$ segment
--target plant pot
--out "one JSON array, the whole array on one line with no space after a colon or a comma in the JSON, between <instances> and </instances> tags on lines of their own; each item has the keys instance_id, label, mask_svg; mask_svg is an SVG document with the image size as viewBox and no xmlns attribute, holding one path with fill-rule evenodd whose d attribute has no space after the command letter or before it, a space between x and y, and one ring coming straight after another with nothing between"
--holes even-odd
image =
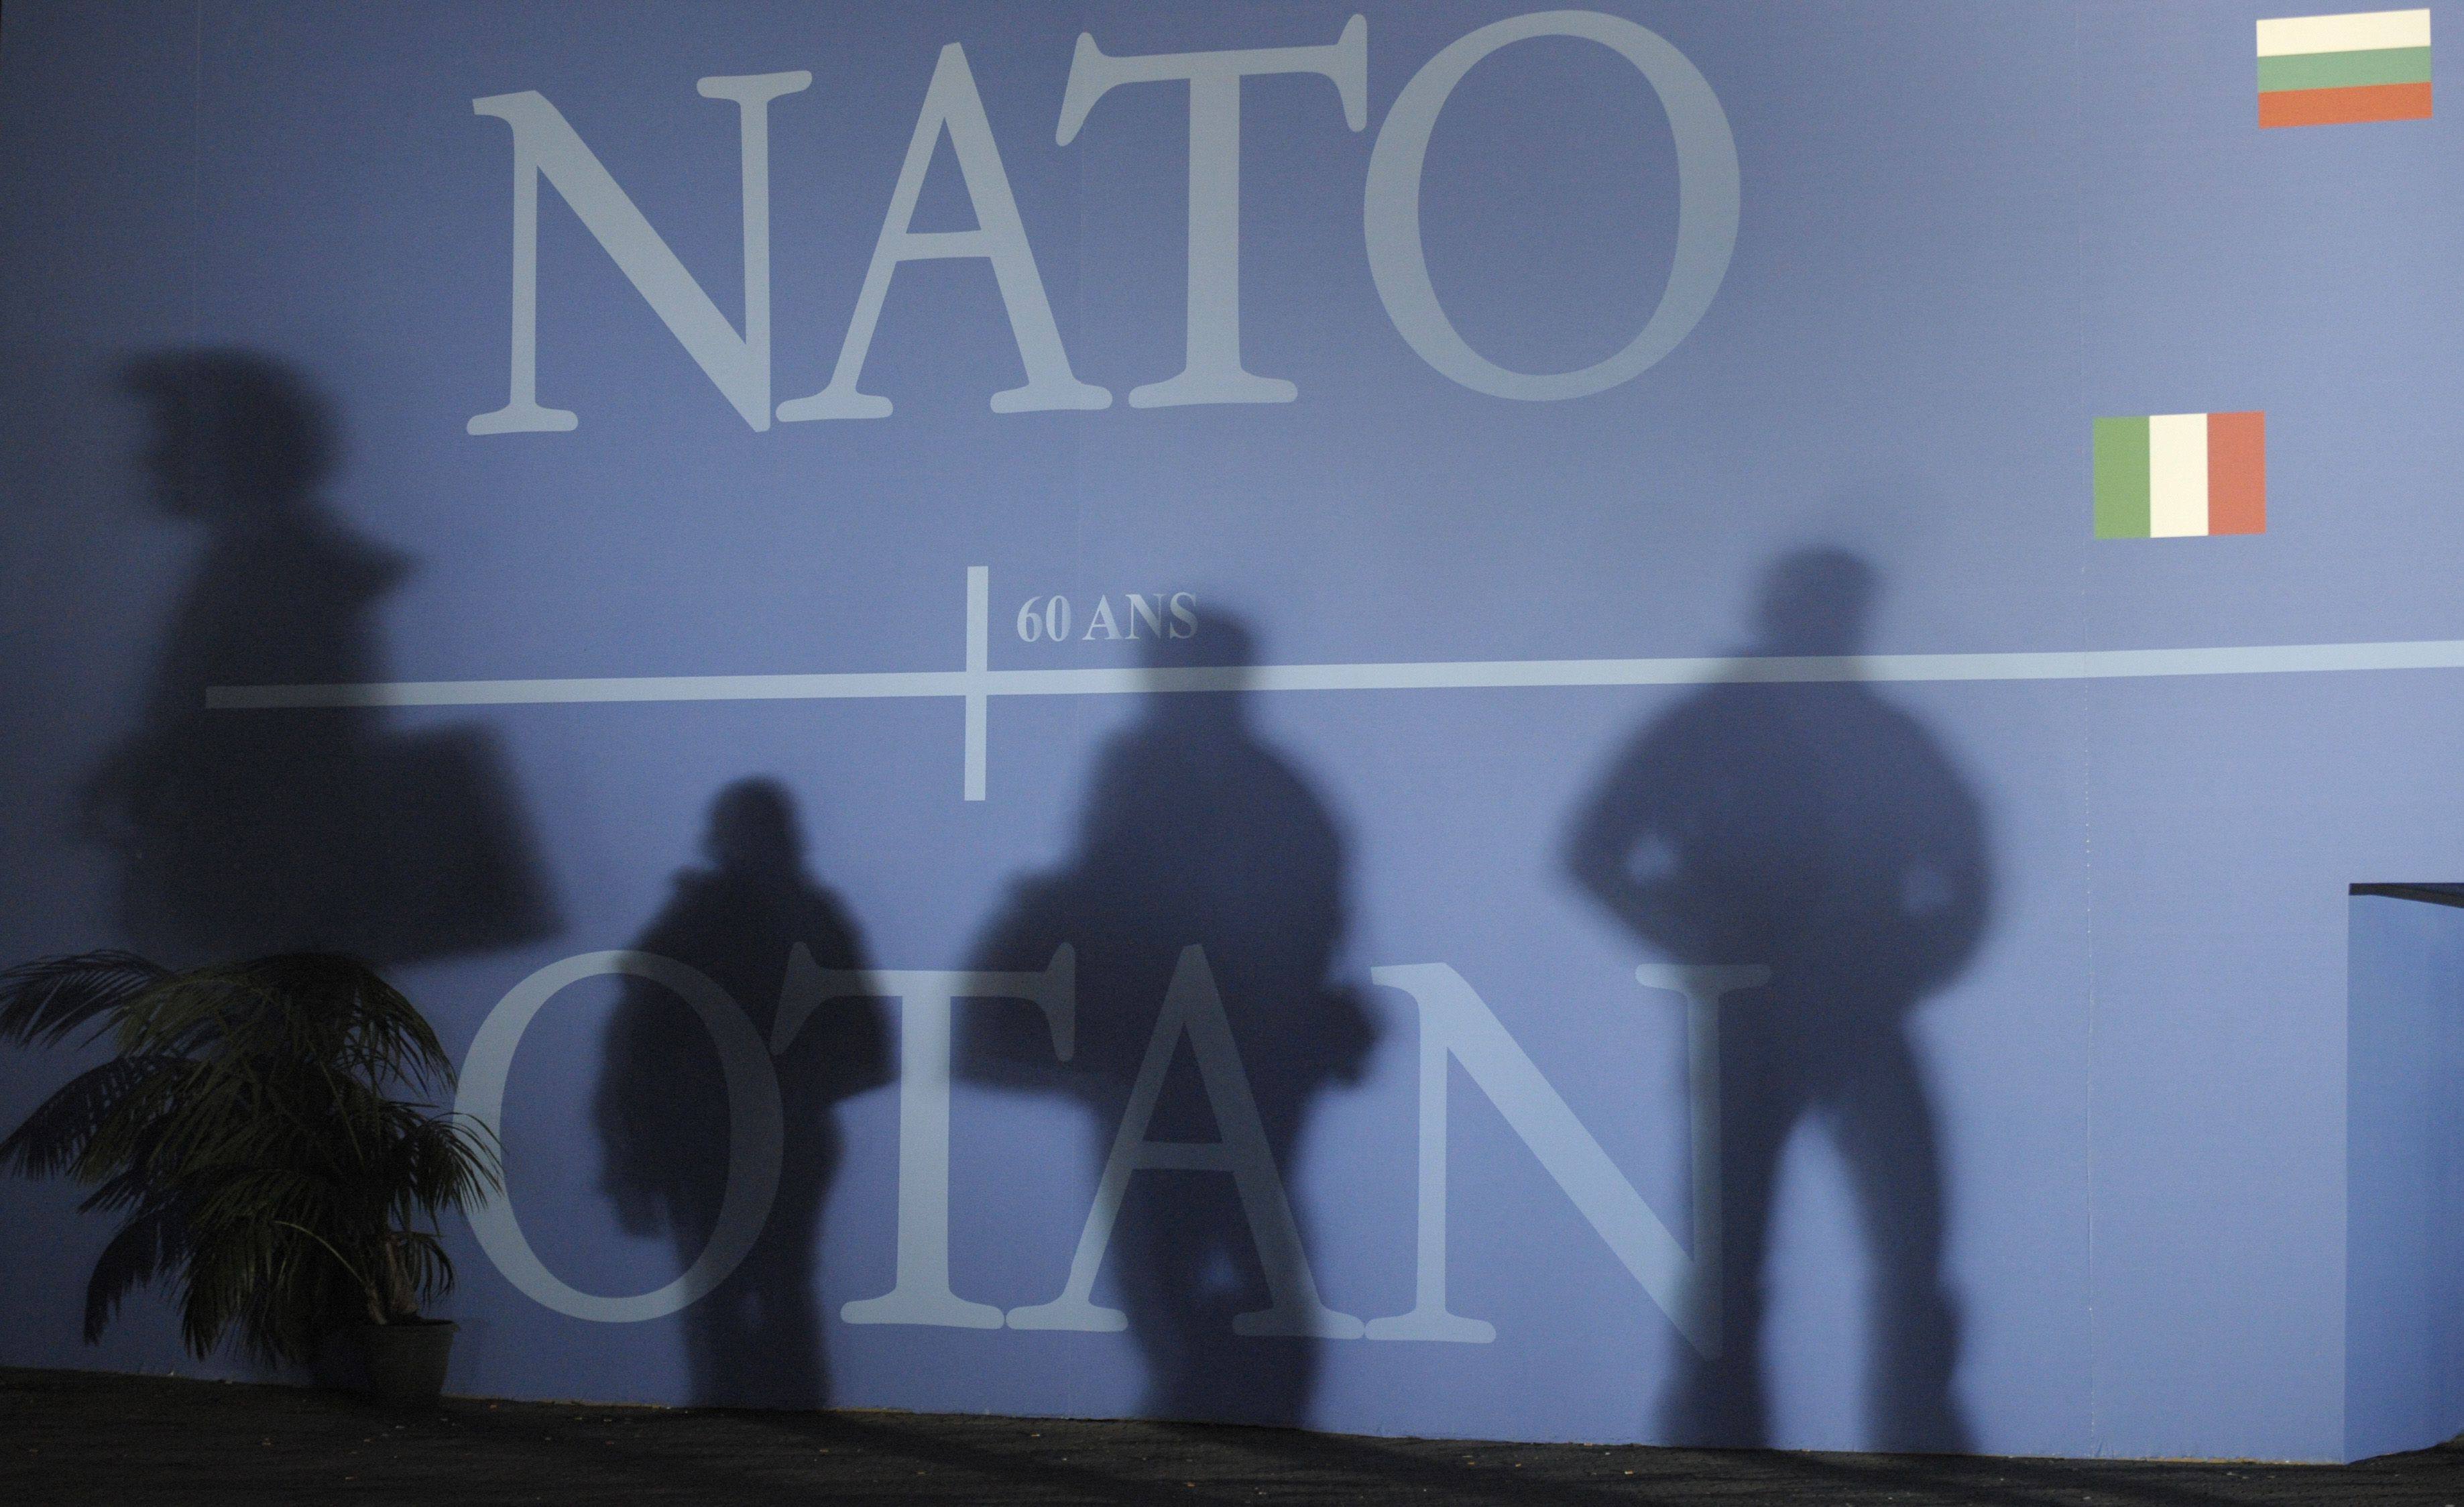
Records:
<instances>
[{"instance_id":1,"label":"plant pot","mask_svg":"<svg viewBox=\"0 0 2464 1507\"><path fill-rule=\"evenodd\" d=\"M433 1402L440 1396L446 1376L451 1342L458 1326L451 1320L413 1319L390 1324L358 1326L350 1332L363 1363L366 1392L379 1403L400 1406Z\"/></svg>"}]
</instances>

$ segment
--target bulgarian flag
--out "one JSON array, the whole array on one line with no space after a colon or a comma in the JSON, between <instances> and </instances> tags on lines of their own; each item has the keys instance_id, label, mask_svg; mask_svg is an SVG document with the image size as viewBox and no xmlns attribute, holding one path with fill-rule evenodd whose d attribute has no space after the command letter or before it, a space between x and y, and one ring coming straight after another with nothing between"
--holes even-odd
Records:
<instances>
[{"instance_id":1,"label":"bulgarian flag","mask_svg":"<svg viewBox=\"0 0 2464 1507\"><path fill-rule=\"evenodd\" d=\"M2094 425L2094 532L2097 538L2146 538L2263 533L2265 529L2265 439L2263 411L2096 418Z\"/></svg>"},{"instance_id":2,"label":"bulgarian flag","mask_svg":"<svg viewBox=\"0 0 2464 1507\"><path fill-rule=\"evenodd\" d=\"M2258 20L2256 26L2258 109L2261 127L2345 123L2431 117L2431 11L2424 9Z\"/></svg>"}]
</instances>

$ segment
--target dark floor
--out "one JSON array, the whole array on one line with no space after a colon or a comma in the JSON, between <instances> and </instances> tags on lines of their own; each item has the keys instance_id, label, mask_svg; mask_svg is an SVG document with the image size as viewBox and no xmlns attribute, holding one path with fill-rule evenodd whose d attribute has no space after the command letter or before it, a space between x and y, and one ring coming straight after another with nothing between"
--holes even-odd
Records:
<instances>
[{"instance_id":1,"label":"dark floor","mask_svg":"<svg viewBox=\"0 0 2464 1507\"><path fill-rule=\"evenodd\" d=\"M2276 1467L1744 1452L1381 1440L1253 1429L879 1413L758 1413L463 1401L393 1413L335 1394L292 1388L53 1371L0 1369L0 1504L355 1502L487 1504L786 1503L797 1501L1286 1502L1785 1503L2102 1507L2201 1507L2231 1503L2464 1504L2464 1449L2444 1449L2343 1467Z\"/></svg>"}]
</instances>

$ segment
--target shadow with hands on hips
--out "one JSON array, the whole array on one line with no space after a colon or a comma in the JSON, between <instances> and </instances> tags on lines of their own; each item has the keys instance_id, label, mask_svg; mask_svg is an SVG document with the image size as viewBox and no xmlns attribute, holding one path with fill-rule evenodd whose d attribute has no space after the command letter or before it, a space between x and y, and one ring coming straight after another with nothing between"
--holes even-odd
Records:
<instances>
[{"instance_id":1,"label":"shadow with hands on hips","mask_svg":"<svg viewBox=\"0 0 2464 1507\"><path fill-rule=\"evenodd\" d=\"M1723 1356L1708 1361L1681 1344L1680 1376L1664 1408L1667 1443L1749 1447L1769 1443L1769 1407L1760 1351L1775 1173L1793 1129L1809 1120L1828 1132L1847 1167L1871 1260L1869 1449L1963 1452L1973 1442L1951 1385L1959 1347L1958 1316L1942 1273L1945 1217L1939 1125L1908 1024L1915 1007L1957 975L1974 952L1988 916L1990 875L1980 806L1940 744L1917 720L1853 676L1808 683L1754 683L1756 661L1779 657L1859 654L1880 584L1871 565L1842 550L1811 548L1779 559L1765 578L1755 642L1724 680L1693 693L1648 725L1617 758L1572 829L1568 859L1577 882L1648 946L1681 964L1768 964L1769 987L1737 993L1723 1010L1720 1067Z\"/></svg>"},{"instance_id":2,"label":"shadow with hands on hips","mask_svg":"<svg viewBox=\"0 0 2464 1507\"><path fill-rule=\"evenodd\" d=\"M1063 944L1076 949L1076 1047L1063 1065L1038 1013L1009 1005L975 1005L964 1016L958 1061L971 1078L1073 1097L1086 1109L1103 1179L1063 1300L1011 1315L1013 1325L1032 1326L1118 1301L1148 1373L1147 1417L1299 1426L1309 1421L1323 1337L1358 1333L1358 1323L1323 1308L1289 1190L1299 1179L1294 1160L1312 1108L1336 1085L1358 1080L1377 1033L1359 991L1335 978L1336 953L1347 925L1343 842L1330 809L1292 763L1255 729L1243 681L1255 657L1250 632L1235 616L1200 612L1189 638L1154 644L1139 716L1102 750L1081 817L1076 851L1058 870L1020 880L976 949L978 969L1043 969Z\"/></svg>"},{"instance_id":3,"label":"shadow with hands on hips","mask_svg":"<svg viewBox=\"0 0 2464 1507\"><path fill-rule=\"evenodd\" d=\"M815 1012L784 1049L774 1053L783 1122L780 1178L767 1220L744 1260L715 1288L682 1312L693 1403L806 1409L828 1405L828 1378L815 1280L822 1211L842 1154L833 1105L890 1080L886 1028L879 1000L845 997ZM857 926L837 896L810 875L794 799L778 781L754 777L731 784L714 800L704 845L708 865L680 872L669 900L632 947L698 969L737 1002L761 1042L770 1043L790 964L801 946L823 970L862 971L870 966ZM594 1109L603 1153L603 1185L625 1230L672 1238L681 1271L711 1244L730 1174L730 1111L726 1080L707 1030L685 1002L658 984L635 976L609 1019Z\"/></svg>"},{"instance_id":4,"label":"shadow with hands on hips","mask_svg":"<svg viewBox=\"0 0 2464 1507\"><path fill-rule=\"evenodd\" d=\"M142 460L160 512L205 531L203 554L172 610L140 728L89 779L80 803L83 830L117 856L121 930L137 948L169 964L217 962L294 950L338 951L385 966L517 945L554 933L558 922L497 744L474 724L393 732L376 707L209 708L209 686L351 685L384 678L376 612L410 568L406 558L355 535L318 496L340 461L332 410L299 373L263 354L202 348L150 353L122 366L121 383L143 405L152 432Z\"/></svg>"}]
</instances>

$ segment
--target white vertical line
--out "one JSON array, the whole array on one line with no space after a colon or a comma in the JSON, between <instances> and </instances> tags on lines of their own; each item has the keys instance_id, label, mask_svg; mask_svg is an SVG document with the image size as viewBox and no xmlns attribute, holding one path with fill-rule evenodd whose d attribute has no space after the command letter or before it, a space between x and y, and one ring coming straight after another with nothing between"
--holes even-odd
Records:
<instances>
[{"instance_id":1,"label":"white vertical line","mask_svg":"<svg viewBox=\"0 0 2464 1507\"><path fill-rule=\"evenodd\" d=\"M1416 1237L1416 1314L1446 1314L1447 1196L1450 1065L1446 1041L1425 1017L1419 1025L1419 1155Z\"/></svg>"},{"instance_id":2,"label":"white vertical line","mask_svg":"<svg viewBox=\"0 0 2464 1507\"><path fill-rule=\"evenodd\" d=\"M986 798L989 610L988 566L971 565L967 574L967 629L965 698L964 801L980 802Z\"/></svg>"},{"instance_id":3,"label":"white vertical line","mask_svg":"<svg viewBox=\"0 0 2464 1507\"><path fill-rule=\"evenodd\" d=\"M1720 1078L1720 994L1705 995L1687 990L1689 1127L1693 1194L1692 1264L1693 1281L1689 1297L1699 1325L1718 1341L1714 1353L1725 1350L1724 1211L1722 1099Z\"/></svg>"},{"instance_id":4,"label":"white vertical line","mask_svg":"<svg viewBox=\"0 0 2464 1507\"><path fill-rule=\"evenodd\" d=\"M2154 415L2149 418L2150 497L2150 537L2202 536L2209 532L2208 485L2208 417L2202 413Z\"/></svg>"}]
</instances>

